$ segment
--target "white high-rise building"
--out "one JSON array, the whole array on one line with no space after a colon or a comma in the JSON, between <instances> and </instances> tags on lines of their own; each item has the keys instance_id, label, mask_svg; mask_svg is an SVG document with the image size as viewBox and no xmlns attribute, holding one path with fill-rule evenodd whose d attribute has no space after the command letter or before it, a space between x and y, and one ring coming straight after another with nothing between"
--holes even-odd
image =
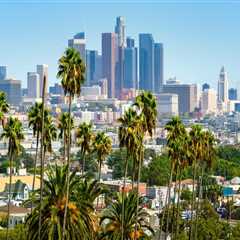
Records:
<instances>
[{"instance_id":1,"label":"white high-rise building","mask_svg":"<svg viewBox=\"0 0 240 240\"><path fill-rule=\"evenodd\" d=\"M221 103L227 104L228 100L229 100L228 95L228 88L229 90L228 85L229 85L228 82L227 73L224 68L225 67L222 67L220 73L218 83L218 102Z\"/></svg>"},{"instance_id":2,"label":"white high-rise building","mask_svg":"<svg viewBox=\"0 0 240 240\"><path fill-rule=\"evenodd\" d=\"M38 73L34 72L28 72L27 75L27 85L28 93L28 97L33 98L39 98L40 96L40 78Z\"/></svg>"},{"instance_id":3,"label":"white high-rise building","mask_svg":"<svg viewBox=\"0 0 240 240\"><path fill-rule=\"evenodd\" d=\"M201 101L201 109L203 114L216 113L217 109L217 94L215 90L213 89L206 89L202 92Z\"/></svg>"},{"instance_id":4,"label":"white high-rise building","mask_svg":"<svg viewBox=\"0 0 240 240\"><path fill-rule=\"evenodd\" d=\"M39 93L40 97L42 97L43 83L44 75L46 78L46 94L48 91L48 65L44 64L40 64L42 65L37 65L37 73L39 74L40 86Z\"/></svg>"},{"instance_id":5,"label":"white high-rise building","mask_svg":"<svg viewBox=\"0 0 240 240\"><path fill-rule=\"evenodd\" d=\"M178 96L177 94L165 93L161 93L156 95L157 99L157 105L158 113L158 117L165 116L176 116L179 114L178 105Z\"/></svg>"},{"instance_id":6,"label":"white high-rise building","mask_svg":"<svg viewBox=\"0 0 240 240\"><path fill-rule=\"evenodd\" d=\"M123 17L121 16L117 17L116 20L115 33L116 33L118 37L118 41L117 42L118 46L123 47L125 47L126 43L125 45L125 22Z\"/></svg>"}]
</instances>

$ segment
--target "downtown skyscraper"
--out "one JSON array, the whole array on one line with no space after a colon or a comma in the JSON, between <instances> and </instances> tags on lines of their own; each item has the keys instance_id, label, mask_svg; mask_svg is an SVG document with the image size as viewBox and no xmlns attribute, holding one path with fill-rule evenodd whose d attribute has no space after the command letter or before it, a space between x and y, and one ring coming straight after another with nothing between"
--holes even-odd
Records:
<instances>
[{"instance_id":1,"label":"downtown skyscraper","mask_svg":"<svg viewBox=\"0 0 240 240\"><path fill-rule=\"evenodd\" d=\"M163 45L159 43L155 43L152 34L146 33L140 33L139 36L139 88L144 90L148 90L157 93L161 92L163 84Z\"/></svg>"},{"instance_id":2,"label":"downtown skyscraper","mask_svg":"<svg viewBox=\"0 0 240 240\"><path fill-rule=\"evenodd\" d=\"M43 80L45 75L46 79L46 92L48 92L48 65L44 64L39 64L38 66L37 64L36 70L37 70L36 72L38 73L40 82L40 90L39 88L40 94L39 92L40 97L42 97L43 85Z\"/></svg>"},{"instance_id":3,"label":"downtown skyscraper","mask_svg":"<svg viewBox=\"0 0 240 240\"><path fill-rule=\"evenodd\" d=\"M80 32L80 33L75 34L73 38L68 40L68 47L74 48L75 49L79 52L81 57L85 64L86 62L86 43L85 34L84 32Z\"/></svg>"},{"instance_id":4,"label":"downtown skyscraper","mask_svg":"<svg viewBox=\"0 0 240 240\"><path fill-rule=\"evenodd\" d=\"M228 99L228 89L229 91L228 85L228 81L227 74L224 67L222 67L220 73L218 83L218 102L221 103L228 103L226 102L230 99Z\"/></svg>"},{"instance_id":5,"label":"downtown skyscraper","mask_svg":"<svg viewBox=\"0 0 240 240\"><path fill-rule=\"evenodd\" d=\"M125 55L124 62L124 77L123 88L126 89L137 89L138 87L138 51L136 47L135 46L135 40L129 37L127 39L127 46L124 50L124 57Z\"/></svg>"},{"instance_id":6,"label":"downtown skyscraper","mask_svg":"<svg viewBox=\"0 0 240 240\"><path fill-rule=\"evenodd\" d=\"M116 62L116 40L117 35L114 33L102 33L102 77L107 79L107 83L108 95L109 98L113 98L116 96L115 93L115 77L116 70L115 72Z\"/></svg>"}]
</instances>

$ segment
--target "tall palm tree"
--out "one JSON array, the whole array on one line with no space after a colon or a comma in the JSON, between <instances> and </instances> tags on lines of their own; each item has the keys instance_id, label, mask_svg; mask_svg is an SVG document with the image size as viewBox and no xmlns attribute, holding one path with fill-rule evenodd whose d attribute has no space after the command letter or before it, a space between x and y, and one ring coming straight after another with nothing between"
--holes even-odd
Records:
<instances>
[{"instance_id":1,"label":"tall palm tree","mask_svg":"<svg viewBox=\"0 0 240 240\"><path fill-rule=\"evenodd\" d=\"M138 162L138 170L137 187L137 191L139 195L139 187L141 168L141 164L143 163L144 155L144 148L143 144L144 136L147 132L152 137L154 129L156 128L157 116L157 105L156 98L152 93L148 91L145 91L136 97L136 100L134 106L136 106L141 113L141 115L140 113L142 125L139 129L138 134L138 148L137 152L139 161ZM136 209L136 220L138 217L138 206ZM138 200L137 202L137 207L138 205Z\"/></svg>"},{"instance_id":2,"label":"tall palm tree","mask_svg":"<svg viewBox=\"0 0 240 240\"><path fill-rule=\"evenodd\" d=\"M76 95L80 95L81 90L81 86L84 82L85 78L85 66L83 61L78 51L72 48L68 48L65 52L65 54L59 59L59 63L57 77L61 79L61 83L64 90L65 95L68 95L69 99L69 111L68 109L69 116L71 116L71 112L72 98ZM64 239L65 230L67 213L67 209L69 194L69 178L68 176L67 178L67 183L66 200L64 217L63 226L62 238ZM70 120L72 118L69 118L68 133L68 144L67 153L68 175L69 176L70 172L70 146L71 148L70 139L71 130L70 125L71 127Z\"/></svg>"},{"instance_id":3,"label":"tall palm tree","mask_svg":"<svg viewBox=\"0 0 240 240\"><path fill-rule=\"evenodd\" d=\"M66 198L67 182L66 180L68 172L68 165L60 166L55 165L49 168L46 172L46 178L44 179L44 183L42 205L42 216L41 240L49 240L62 239L62 234L63 220ZM69 177L69 186L70 192L68 206L68 212L66 224L66 233L65 235L66 239L92 239L93 225L93 217L89 212L93 213L93 208L91 204L92 199L89 199L90 194L86 188L82 187L82 183L80 178L76 176L76 172L72 172ZM27 239L35 240L38 239L38 235L37 231L40 207L40 199L34 198L36 207L26 220L26 225L28 228L28 234ZM77 197L84 195L85 199ZM35 191L39 194L39 189ZM93 183L89 183L87 186L91 185Z\"/></svg>"},{"instance_id":4,"label":"tall palm tree","mask_svg":"<svg viewBox=\"0 0 240 240\"><path fill-rule=\"evenodd\" d=\"M145 134L147 131L152 138L153 132L153 131L156 127L157 119L157 105L156 98L151 92L147 91L143 91L141 94L136 97L136 100L134 105L142 112L145 117L145 121L143 125Z\"/></svg>"},{"instance_id":5,"label":"tall palm tree","mask_svg":"<svg viewBox=\"0 0 240 240\"><path fill-rule=\"evenodd\" d=\"M122 193L122 197L124 200L125 196L126 180L128 169L128 162L131 157L135 156L135 152L138 147L138 143L137 132L139 124L137 112L131 108L129 108L122 117L117 120L120 124L118 133L119 143L120 148L121 148L125 147L127 152L126 155L125 165L124 170L124 179ZM122 221L122 240L123 240L124 236L124 232L123 228L124 222L124 207L125 209L124 202L126 201L122 201L122 216L123 214Z\"/></svg>"},{"instance_id":6,"label":"tall palm tree","mask_svg":"<svg viewBox=\"0 0 240 240\"><path fill-rule=\"evenodd\" d=\"M41 240L42 221L42 207L43 193L44 175L44 165L45 161L44 146L44 139L45 123L48 117L48 114L46 114L45 106L46 90L46 77L44 74L43 79L43 88L41 89L42 93L42 97L41 116L41 155L40 153L41 158L40 175L40 202L38 226L38 239Z\"/></svg>"},{"instance_id":7,"label":"tall palm tree","mask_svg":"<svg viewBox=\"0 0 240 240\"><path fill-rule=\"evenodd\" d=\"M69 117L69 113L65 112L64 112L59 116L58 123L58 129L60 130L58 138L63 140L63 155L64 163L66 160L66 148L68 141L68 131ZM71 116L70 123L70 129L72 130L74 127L74 122L72 117Z\"/></svg>"},{"instance_id":8,"label":"tall palm tree","mask_svg":"<svg viewBox=\"0 0 240 240\"><path fill-rule=\"evenodd\" d=\"M171 168L168 185L167 193L165 201L165 204L166 208L163 213L163 217L161 221L160 228L160 235L162 231L162 222L165 216L165 214L167 215L166 232L165 238L167 238L167 234L169 225L169 208L171 197L171 191L172 181L174 170L175 170L179 169L180 163L181 165L182 155L184 151L183 146L183 138L184 140L186 134L186 130L179 117L174 117L166 124L165 128L167 131L167 141L168 155L171 162Z\"/></svg>"},{"instance_id":9,"label":"tall palm tree","mask_svg":"<svg viewBox=\"0 0 240 240\"><path fill-rule=\"evenodd\" d=\"M197 174L199 167L200 162L204 154L203 143L203 131L201 126L199 125L194 125L191 127L191 131L189 132L190 140L190 145L189 150L190 148L191 155L193 162L192 164L193 168L193 187L191 203L191 222L189 232L189 240L191 240L193 236L193 231L192 233L193 227L193 218L195 206L196 198L196 192L195 185Z\"/></svg>"},{"instance_id":10,"label":"tall palm tree","mask_svg":"<svg viewBox=\"0 0 240 240\"><path fill-rule=\"evenodd\" d=\"M34 106L32 106L28 112L28 117L29 127L31 127L33 131L33 136L35 136L37 141L36 144L35 156L34 165L34 171L32 187L32 191L34 192L35 188L36 170L38 155L39 142L40 134L42 127L42 112L41 114L42 108L42 103L38 103L36 102ZM48 113L46 109L45 111L45 115L46 117ZM31 203L31 212L33 207Z\"/></svg>"},{"instance_id":11,"label":"tall palm tree","mask_svg":"<svg viewBox=\"0 0 240 240\"><path fill-rule=\"evenodd\" d=\"M7 139L8 141L8 154L10 165L9 169L10 173L9 185L8 202L8 216L7 214L8 219L7 232L7 236L6 238L8 239L9 228L10 224L10 207L12 192L11 193L12 179L12 171L13 159L19 154L20 150L20 141L24 139L22 123L16 118L14 118L10 117L6 125L5 125L3 129L3 133L1 135L1 139Z\"/></svg>"},{"instance_id":12,"label":"tall palm tree","mask_svg":"<svg viewBox=\"0 0 240 240\"><path fill-rule=\"evenodd\" d=\"M198 199L196 209L196 218L194 232L194 239L198 238L197 237L198 217L200 201L201 198L202 200L202 190L203 176L204 172L208 172L212 167L216 156L216 151L215 147L216 141L214 135L209 131L203 131L201 135L201 139L200 139L202 147L201 148L202 153L201 154L201 159L199 159L199 167L201 171L198 189Z\"/></svg>"},{"instance_id":13,"label":"tall palm tree","mask_svg":"<svg viewBox=\"0 0 240 240\"><path fill-rule=\"evenodd\" d=\"M89 154L91 151L91 146L93 137L92 124L88 124L84 122L85 123L80 124L77 130L76 131L76 136L78 145L82 146L81 147L81 156L83 161L82 164L82 174L84 174L85 168L86 154Z\"/></svg>"},{"instance_id":14,"label":"tall palm tree","mask_svg":"<svg viewBox=\"0 0 240 240\"><path fill-rule=\"evenodd\" d=\"M123 240L133 240L137 235L137 239L152 239L153 235L153 230L147 221L147 219L149 216L145 210L141 207L139 207L138 213L137 224L137 233L135 233L136 215L135 215L137 204L139 197L135 192L131 192L127 195L123 199L121 194L117 194L117 199L111 203L109 207L104 210L102 215L100 221L103 231L102 231L100 239L109 240L118 240L122 239L121 233L122 231L122 227L121 223L124 222L123 230L124 234ZM122 207L123 201L125 206L124 211L124 215L122 215ZM142 203L142 198L139 199L140 203ZM122 222L122 217L124 219Z\"/></svg>"},{"instance_id":15,"label":"tall palm tree","mask_svg":"<svg viewBox=\"0 0 240 240\"><path fill-rule=\"evenodd\" d=\"M9 104L7 103L6 96L5 92L0 91L0 120L2 123L2 127L4 124L4 114L8 113L9 109Z\"/></svg>"},{"instance_id":16,"label":"tall palm tree","mask_svg":"<svg viewBox=\"0 0 240 240\"><path fill-rule=\"evenodd\" d=\"M93 145L93 152L96 152L97 156L98 164L98 179L99 183L101 179L101 171L102 165L108 155L111 153L112 149L112 142L110 137L108 136L103 132L98 132L96 136L95 137Z\"/></svg>"}]
</instances>

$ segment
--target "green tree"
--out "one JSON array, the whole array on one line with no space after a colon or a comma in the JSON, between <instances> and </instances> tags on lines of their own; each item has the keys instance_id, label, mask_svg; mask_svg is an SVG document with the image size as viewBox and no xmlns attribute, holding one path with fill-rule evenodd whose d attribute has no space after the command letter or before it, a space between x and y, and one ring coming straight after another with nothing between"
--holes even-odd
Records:
<instances>
[{"instance_id":1,"label":"green tree","mask_svg":"<svg viewBox=\"0 0 240 240\"><path fill-rule=\"evenodd\" d=\"M87 153L88 157L92 150L91 148L92 144L93 136L92 123L88 124L84 122L85 123L80 124L76 132L77 143L81 148L80 152L83 159L82 164L82 174L84 174L85 170L86 155Z\"/></svg>"},{"instance_id":2,"label":"green tree","mask_svg":"<svg viewBox=\"0 0 240 240\"><path fill-rule=\"evenodd\" d=\"M138 194L139 192L139 184L141 176L141 166L143 162L144 156L144 147L143 142L145 134L147 133L152 137L154 129L156 128L157 116L157 105L156 98L152 93L148 91L144 91L139 95L136 98L135 104L134 104L141 113L137 122L140 126L136 128L136 134L138 141L137 146L136 153L138 157L136 157L138 163L137 168L138 168L137 189ZM138 199L137 201L136 216L136 221L138 217ZM133 239L136 239L136 235L135 238ZM138 123L140 122L141 124Z\"/></svg>"},{"instance_id":3,"label":"green tree","mask_svg":"<svg viewBox=\"0 0 240 240\"><path fill-rule=\"evenodd\" d=\"M8 140L8 154L10 165L10 174L9 185L8 204L8 217L7 234L6 238L8 240L9 234L8 236L9 231L10 221L10 210L11 196L12 176L12 166L14 157L15 157L19 154L20 150L20 141L24 139L22 123L16 118L9 117L7 124L3 127L3 132L0 138Z\"/></svg>"},{"instance_id":4,"label":"green tree","mask_svg":"<svg viewBox=\"0 0 240 240\"><path fill-rule=\"evenodd\" d=\"M93 145L93 152L96 152L97 156L98 164L98 180L100 183L101 175L101 168L103 163L108 155L111 153L112 149L112 143L111 138L107 136L104 132L98 132L96 136L95 137Z\"/></svg>"},{"instance_id":5,"label":"green tree","mask_svg":"<svg viewBox=\"0 0 240 240\"><path fill-rule=\"evenodd\" d=\"M124 198L125 193L126 181L128 169L129 159L133 157L138 148L138 140L139 120L138 115L136 111L131 108L129 108L122 117L118 119L119 124L120 123L118 135L120 149L125 148L126 148L126 159L124 165L124 179L122 193L122 198ZM124 239L123 227L124 223L124 215L122 218L122 240ZM123 200L122 209L122 214L124 214L124 202Z\"/></svg>"},{"instance_id":6,"label":"green tree","mask_svg":"<svg viewBox=\"0 0 240 240\"><path fill-rule=\"evenodd\" d=\"M59 63L57 77L61 79L61 83L64 90L65 95L68 95L69 99L69 107L68 111L70 117L71 115L72 98L76 95L80 95L81 90L81 86L84 82L85 78L85 68L84 63L78 51L72 48L68 48L65 52L65 54L59 59ZM67 213L67 208L69 196L69 177L65 180L67 181L67 186L66 203L64 217L63 225L62 238L64 239L66 223ZM69 118L68 131L68 139L67 158L68 172L68 176L69 176L70 172L70 147L71 149L70 138L71 130L70 125L71 127L70 120L72 118Z\"/></svg>"},{"instance_id":7,"label":"green tree","mask_svg":"<svg viewBox=\"0 0 240 240\"><path fill-rule=\"evenodd\" d=\"M179 117L174 117L166 124L165 128L167 131L167 149L169 158L171 165L171 169L169 177L167 193L165 201L165 205L166 207L164 210L162 219L164 219L166 213L166 234L169 230L169 220L170 215L169 206L171 202L170 201L170 196L173 177L174 171L176 174L176 182L179 174L179 169L180 171L180 176L185 166L189 164L188 159L188 151L187 144L188 140L186 130ZM160 223L160 234L159 232L160 235L162 231L161 226L162 228L162 223ZM181 179L180 177L178 187L179 185L179 194L180 192L180 183ZM172 210L175 211L175 207L173 207ZM177 189L176 183L175 185L175 189ZM179 204L179 196L178 198L178 206ZM167 237L167 234L164 235ZM173 214L174 216L174 211Z\"/></svg>"},{"instance_id":8,"label":"green tree","mask_svg":"<svg viewBox=\"0 0 240 240\"><path fill-rule=\"evenodd\" d=\"M58 121L58 128L60 131L58 137L63 140L63 157L64 163L66 160L66 148L68 141L68 125L70 121L70 129L72 130L74 127L74 122L72 116L69 122L69 113L65 112L64 112L60 114Z\"/></svg>"},{"instance_id":9,"label":"green tree","mask_svg":"<svg viewBox=\"0 0 240 240\"><path fill-rule=\"evenodd\" d=\"M137 237L137 239L152 239L153 233L152 229L147 221L148 215L145 210L141 207L137 205L138 199L141 206L142 200L134 191L126 195L122 199L122 194L118 194L116 200L112 202L109 207L104 210L102 214L100 219L100 223L102 227L101 239L109 240L111 239L118 240L122 239L122 222L124 223L123 230L124 235L123 240L131 240ZM137 231L135 234L136 214L136 207L138 206L139 210L138 209L137 227ZM122 215L122 205L124 201L124 210L124 215ZM121 219L124 218L124 221Z\"/></svg>"},{"instance_id":10,"label":"green tree","mask_svg":"<svg viewBox=\"0 0 240 240\"><path fill-rule=\"evenodd\" d=\"M42 205L42 217L41 240L49 240L62 239L62 234L65 208L67 184L66 180L68 172L68 165L60 166L55 166L49 168L46 172L46 179L44 179L44 183ZM81 192L78 191L86 188L80 187L81 183L80 179L76 176L76 172L72 172L69 177L69 188L70 192L68 206L68 212L66 222L66 233L65 235L66 239L91 239L93 228L93 217L89 212L93 213L92 205L89 203L93 200L86 196L91 196L92 192L88 194L88 190ZM40 199L35 197L34 202L36 206L31 214L26 218L27 238L33 240L38 239L38 226L40 206ZM85 199L77 197L84 194L86 192ZM36 190L36 194L39 194L39 190Z\"/></svg>"},{"instance_id":11,"label":"green tree","mask_svg":"<svg viewBox=\"0 0 240 240\"><path fill-rule=\"evenodd\" d=\"M36 170L38 155L38 151L39 143L40 133L42 129L42 103L38 103L36 102L34 106L32 106L28 112L28 117L29 127L31 127L33 131L33 136L35 136L37 141L36 144L35 156L34 163L34 171L33 178L32 189L34 192L35 188ZM47 110L45 110L45 117L47 114ZM31 207L31 212L32 210L32 205Z\"/></svg>"}]
</instances>

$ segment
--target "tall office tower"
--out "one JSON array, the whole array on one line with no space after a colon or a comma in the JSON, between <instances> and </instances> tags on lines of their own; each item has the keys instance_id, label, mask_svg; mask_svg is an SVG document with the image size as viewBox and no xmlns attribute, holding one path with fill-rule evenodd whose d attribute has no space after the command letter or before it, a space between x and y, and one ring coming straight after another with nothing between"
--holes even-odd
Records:
<instances>
[{"instance_id":1,"label":"tall office tower","mask_svg":"<svg viewBox=\"0 0 240 240\"><path fill-rule=\"evenodd\" d=\"M94 50L87 50L86 53L86 58L87 72L86 85L89 86L93 85L98 83L98 81L102 76L102 70L101 59L102 61L101 55L98 54L98 51Z\"/></svg>"},{"instance_id":2,"label":"tall office tower","mask_svg":"<svg viewBox=\"0 0 240 240\"><path fill-rule=\"evenodd\" d=\"M162 92L163 82L163 44L159 43L155 43L154 46L154 91L155 93L159 93Z\"/></svg>"},{"instance_id":3,"label":"tall office tower","mask_svg":"<svg viewBox=\"0 0 240 240\"><path fill-rule=\"evenodd\" d=\"M164 85L163 86L163 93L168 93L177 94L178 96L178 100L179 108L178 106L179 112L179 114L190 113L194 111L197 106L198 106L196 92L197 94L197 85L195 84L184 84L174 83L168 83Z\"/></svg>"},{"instance_id":4,"label":"tall office tower","mask_svg":"<svg viewBox=\"0 0 240 240\"><path fill-rule=\"evenodd\" d=\"M38 73L34 72L28 72L27 75L27 85L28 93L28 97L33 98L39 98L40 96L40 78Z\"/></svg>"},{"instance_id":5,"label":"tall office tower","mask_svg":"<svg viewBox=\"0 0 240 240\"><path fill-rule=\"evenodd\" d=\"M140 76L139 83L139 88L143 90L148 90L153 91L155 90L154 81L154 42L153 38L151 34L143 33L139 35L139 78Z\"/></svg>"},{"instance_id":6,"label":"tall office tower","mask_svg":"<svg viewBox=\"0 0 240 240\"><path fill-rule=\"evenodd\" d=\"M123 89L124 81L124 74L125 70L124 70L125 52L125 48L121 46L118 46L116 50L117 51L116 56L116 62L115 75L115 97L119 99L121 98L121 94Z\"/></svg>"},{"instance_id":7,"label":"tall office tower","mask_svg":"<svg viewBox=\"0 0 240 240\"><path fill-rule=\"evenodd\" d=\"M0 80L3 80L7 78L7 66L0 66Z\"/></svg>"},{"instance_id":8,"label":"tall office tower","mask_svg":"<svg viewBox=\"0 0 240 240\"><path fill-rule=\"evenodd\" d=\"M118 46L125 47L126 43L125 45L125 22L123 17L121 16L120 16L116 18L115 33L117 34L117 38Z\"/></svg>"},{"instance_id":9,"label":"tall office tower","mask_svg":"<svg viewBox=\"0 0 240 240\"><path fill-rule=\"evenodd\" d=\"M35 71L39 74L40 84L40 90L39 88L40 92L39 93L40 97L42 97L43 85L43 80L45 75L46 79L46 93L48 93L48 65L44 64L40 64L42 65L37 65L36 70L38 71Z\"/></svg>"},{"instance_id":10,"label":"tall office tower","mask_svg":"<svg viewBox=\"0 0 240 240\"><path fill-rule=\"evenodd\" d=\"M208 88L210 89L206 89L202 92L201 101L201 109L203 114L216 113L217 109L217 95L216 90Z\"/></svg>"},{"instance_id":11,"label":"tall office tower","mask_svg":"<svg viewBox=\"0 0 240 240\"><path fill-rule=\"evenodd\" d=\"M68 42L68 47L70 47L76 49L78 51L79 51L81 57L85 64L86 62L86 44L85 33L83 32L81 32L74 35L73 39L69 39Z\"/></svg>"},{"instance_id":12,"label":"tall office tower","mask_svg":"<svg viewBox=\"0 0 240 240\"><path fill-rule=\"evenodd\" d=\"M229 98L229 100L237 100L238 98L237 91L238 90L234 88L230 88L228 92Z\"/></svg>"},{"instance_id":13,"label":"tall office tower","mask_svg":"<svg viewBox=\"0 0 240 240\"><path fill-rule=\"evenodd\" d=\"M202 86L202 91L209 89L210 89L210 85L208 83L204 83Z\"/></svg>"},{"instance_id":14,"label":"tall office tower","mask_svg":"<svg viewBox=\"0 0 240 240\"><path fill-rule=\"evenodd\" d=\"M115 50L116 44L116 34L114 33L102 33L102 77L107 79L108 84L108 97L110 98L114 98L115 96L115 75L116 55L116 48Z\"/></svg>"},{"instance_id":15,"label":"tall office tower","mask_svg":"<svg viewBox=\"0 0 240 240\"><path fill-rule=\"evenodd\" d=\"M228 99L228 83L227 74L224 68L225 67L222 67L220 73L218 83L218 102L221 103L227 103Z\"/></svg>"},{"instance_id":16,"label":"tall office tower","mask_svg":"<svg viewBox=\"0 0 240 240\"><path fill-rule=\"evenodd\" d=\"M21 82L20 80L10 79L0 80L0 91L2 91L6 93L8 103L11 105L15 106L19 106L21 103L22 97L21 86Z\"/></svg>"},{"instance_id":17,"label":"tall office tower","mask_svg":"<svg viewBox=\"0 0 240 240\"><path fill-rule=\"evenodd\" d=\"M124 49L124 77L123 88L126 89L137 89L138 87L138 52L136 47L134 47L134 40L131 44L127 44L127 48Z\"/></svg>"},{"instance_id":18,"label":"tall office tower","mask_svg":"<svg viewBox=\"0 0 240 240\"><path fill-rule=\"evenodd\" d=\"M130 48L135 47L135 40L133 38L129 37L128 36L126 40L127 44L127 48Z\"/></svg>"}]
</instances>

